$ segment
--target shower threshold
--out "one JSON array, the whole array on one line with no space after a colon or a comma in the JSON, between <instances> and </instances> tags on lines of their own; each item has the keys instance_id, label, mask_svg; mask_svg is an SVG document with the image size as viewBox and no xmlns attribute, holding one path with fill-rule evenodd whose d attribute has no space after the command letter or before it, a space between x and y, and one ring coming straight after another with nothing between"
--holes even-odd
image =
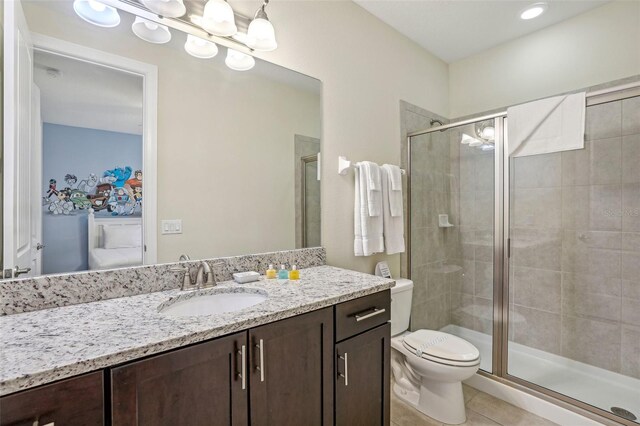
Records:
<instances>
[{"instance_id":1,"label":"shower threshold","mask_svg":"<svg viewBox=\"0 0 640 426\"><path fill-rule=\"evenodd\" d=\"M611 407L621 407L640 419L640 380L554 354L532 348L513 342L509 342L509 374L607 411L611 412ZM491 373L492 337L486 334L450 324L440 330L460 337L475 345L481 353L481 369Z\"/></svg>"}]
</instances>

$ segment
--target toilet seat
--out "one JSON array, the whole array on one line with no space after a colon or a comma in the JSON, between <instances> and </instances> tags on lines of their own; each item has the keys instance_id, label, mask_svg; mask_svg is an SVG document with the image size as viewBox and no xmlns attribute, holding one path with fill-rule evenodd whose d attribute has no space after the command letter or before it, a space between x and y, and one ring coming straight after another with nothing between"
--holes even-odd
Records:
<instances>
[{"instance_id":1,"label":"toilet seat","mask_svg":"<svg viewBox=\"0 0 640 426\"><path fill-rule=\"evenodd\" d=\"M413 355L427 360L446 365L453 366L471 366L480 364L480 354L477 348L465 340L450 334L433 330L418 330L403 337L403 346Z\"/></svg>"}]
</instances>

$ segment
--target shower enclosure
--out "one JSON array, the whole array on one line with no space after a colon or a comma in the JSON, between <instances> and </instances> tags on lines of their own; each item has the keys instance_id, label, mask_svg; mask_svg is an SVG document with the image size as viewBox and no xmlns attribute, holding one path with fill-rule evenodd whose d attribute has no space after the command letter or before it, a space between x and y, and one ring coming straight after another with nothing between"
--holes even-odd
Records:
<instances>
[{"instance_id":1,"label":"shower enclosure","mask_svg":"<svg viewBox=\"0 0 640 426\"><path fill-rule=\"evenodd\" d=\"M640 83L588 93L586 116L586 141L584 149L515 158L506 157L508 117L506 112L458 122L412 133L408 137L410 182L408 194L410 233L408 267L415 285L411 329L440 329L470 341L481 351L481 374L500 379L546 398L558 400L587 415L594 413L631 426L640 419Z\"/></svg>"}]
</instances>

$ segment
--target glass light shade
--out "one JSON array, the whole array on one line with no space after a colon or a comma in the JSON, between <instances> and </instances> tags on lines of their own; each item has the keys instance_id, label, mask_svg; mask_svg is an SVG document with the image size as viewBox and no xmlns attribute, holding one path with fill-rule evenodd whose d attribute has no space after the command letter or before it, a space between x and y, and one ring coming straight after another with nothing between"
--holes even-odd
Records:
<instances>
[{"instance_id":1,"label":"glass light shade","mask_svg":"<svg viewBox=\"0 0 640 426\"><path fill-rule=\"evenodd\" d=\"M164 17L179 17L183 16L186 12L186 8L182 0L141 0L144 5L150 10L155 13Z\"/></svg>"},{"instance_id":2,"label":"glass light shade","mask_svg":"<svg viewBox=\"0 0 640 426\"><path fill-rule=\"evenodd\" d=\"M206 3L201 23L202 28L215 35L222 36L233 36L237 31L234 14L230 5L225 0L210 0Z\"/></svg>"},{"instance_id":3,"label":"glass light shade","mask_svg":"<svg viewBox=\"0 0 640 426\"><path fill-rule=\"evenodd\" d=\"M115 27L120 24L120 17L118 11L114 8L94 0L74 0L73 7L77 15L85 21L97 26L108 28Z\"/></svg>"},{"instance_id":4,"label":"glass light shade","mask_svg":"<svg viewBox=\"0 0 640 426\"><path fill-rule=\"evenodd\" d=\"M490 141L494 140L495 136L495 128L492 126L487 126L483 128L482 127L480 136L484 139L488 141Z\"/></svg>"},{"instance_id":5,"label":"glass light shade","mask_svg":"<svg viewBox=\"0 0 640 426\"><path fill-rule=\"evenodd\" d=\"M261 18L254 18L251 22L248 28L246 45L253 49L260 51L272 51L276 49L277 45L274 28L269 20Z\"/></svg>"},{"instance_id":6,"label":"glass light shade","mask_svg":"<svg viewBox=\"0 0 640 426\"><path fill-rule=\"evenodd\" d=\"M187 40L184 46L185 50L192 56L203 59L207 59L212 58L216 56L218 52L218 48L216 44L212 42L203 39L189 34L187 36Z\"/></svg>"},{"instance_id":7,"label":"glass light shade","mask_svg":"<svg viewBox=\"0 0 640 426\"><path fill-rule=\"evenodd\" d=\"M495 149L495 148L494 144L483 144L481 147L482 150L485 151L491 151Z\"/></svg>"},{"instance_id":8,"label":"glass light shade","mask_svg":"<svg viewBox=\"0 0 640 426\"><path fill-rule=\"evenodd\" d=\"M230 68L237 71L244 71L249 70L255 66L255 59L251 56L235 50L228 48L227 55L225 60L225 64Z\"/></svg>"},{"instance_id":9,"label":"glass light shade","mask_svg":"<svg viewBox=\"0 0 640 426\"><path fill-rule=\"evenodd\" d=\"M166 26L150 21L140 17L136 17L134 22L132 25L132 32L140 38L150 43L161 44L169 42L171 39L171 34L169 30Z\"/></svg>"}]
</instances>

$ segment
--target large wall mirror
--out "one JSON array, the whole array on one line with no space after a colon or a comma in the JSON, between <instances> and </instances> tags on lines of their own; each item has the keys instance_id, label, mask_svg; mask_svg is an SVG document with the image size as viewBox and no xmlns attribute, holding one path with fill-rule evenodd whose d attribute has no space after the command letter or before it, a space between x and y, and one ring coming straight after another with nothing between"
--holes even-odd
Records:
<instances>
[{"instance_id":1,"label":"large wall mirror","mask_svg":"<svg viewBox=\"0 0 640 426\"><path fill-rule=\"evenodd\" d=\"M73 0L51 1L16 0L5 13L15 17L14 33L6 36L16 41L5 54L17 58L13 65L5 61L5 87L14 93L5 93L4 154L3 195L3 262L6 276L32 276L177 261L182 253L196 259L308 247L320 245L320 209L321 81L259 59L235 58L222 46L215 48L178 30L136 20L136 16L119 9L120 24L109 29L86 22L75 13Z\"/></svg>"}]
</instances>

